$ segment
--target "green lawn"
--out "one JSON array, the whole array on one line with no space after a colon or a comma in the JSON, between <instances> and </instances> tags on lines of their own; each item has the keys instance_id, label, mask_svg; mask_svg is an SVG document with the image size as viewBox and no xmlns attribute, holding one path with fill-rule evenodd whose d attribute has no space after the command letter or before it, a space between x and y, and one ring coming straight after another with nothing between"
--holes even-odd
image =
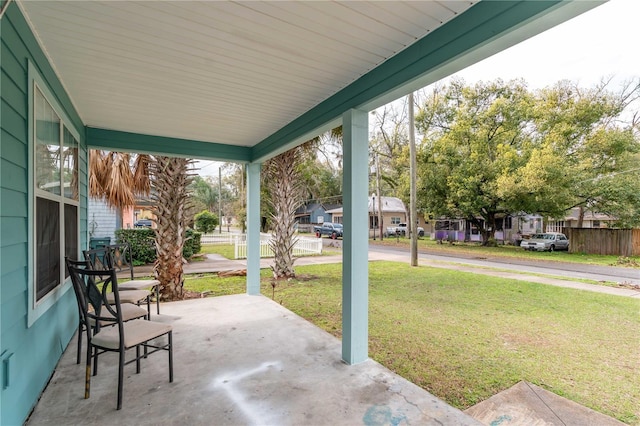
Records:
<instances>
[{"instance_id":1,"label":"green lawn","mask_svg":"<svg viewBox=\"0 0 640 426\"><path fill-rule=\"evenodd\" d=\"M200 253L211 254L219 254L228 259L235 259L235 248L233 244L225 244L223 245L202 245Z\"/></svg>"},{"instance_id":2,"label":"green lawn","mask_svg":"<svg viewBox=\"0 0 640 426\"><path fill-rule=\"evenodd\" d=\"M455 406L464 409L522 380L530 381L560 395L631 424L640 424L640 303L633 299L427 267L411 268L407 264L390 262L371 262L370 266L369 351L370 357ZM341 337L341 264L296 267L300 279L276 284L274 295L276 301L336 336ZM245 292L245 277L226 279L212 277L195 279L190 276L185 285L188 290L212 290L215 295ZM273 296L269 271L263 272L263 295Z\"/></svg>"},{"instance_id":3,"label":"green lawn","mask_svg":"<svg viewBox=\"0 0 640 426\"><path fill-rule=\"evenodd\" d=\"M418 243L419 251L423 252L460 254L477 257L507 257L548 262L555 261L612 266L620 266L640 268L640 256L626 257L577 253L569 253L565 251L551 252L530 252L518 247L507 245L501 245L497 247L484 247L477 243L469 243L457 242L453 244L446 243L440 244L433 240L427 239L419 239ZM382 241L370 242L370 244L403 247L407 249L410 245L410 238L387 238Z\"/></svg>"}]
</instances>

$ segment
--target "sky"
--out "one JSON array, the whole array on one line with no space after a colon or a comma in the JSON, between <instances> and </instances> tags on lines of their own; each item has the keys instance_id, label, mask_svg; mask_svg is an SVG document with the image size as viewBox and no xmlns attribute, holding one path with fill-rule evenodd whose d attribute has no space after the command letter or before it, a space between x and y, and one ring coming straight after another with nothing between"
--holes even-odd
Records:
<instances>
[{"instance_id":1,"label":"sky","mask_svg":"<svg viewBox=\"0 0 640 426\"><path fill-rule=\"evenodd\" d=\"M524 78L532 89L542 88L562 79L568 79L587 87L597 84L602 77L614 76L614 83L640 76L640 51L637 46L640 41L640 0L612 0L549 30L467 68L455 75L462 76L467 83L500 77L504 80Z\"/></svg>"},{"instance_id":2,"label":"sky","mask_svg":"<svg viewBox=\"0 0 640 426\"><path fill-rule=\"evenodd\" d=\"M481 80L486 81L500 78L507 80L522 78L527 82L530 89L537 89L549 86L562 79L567 79L578 83L583 87L590 87L599 83L603 78L612 77L612 89L618 88L624 81L640 77L640 0L612 0L608 2L536 36L469 67L455 74L471 84ZM209 161L199 162L199 174L217 177L218 163Z\"/></svg>"}]
</instances>

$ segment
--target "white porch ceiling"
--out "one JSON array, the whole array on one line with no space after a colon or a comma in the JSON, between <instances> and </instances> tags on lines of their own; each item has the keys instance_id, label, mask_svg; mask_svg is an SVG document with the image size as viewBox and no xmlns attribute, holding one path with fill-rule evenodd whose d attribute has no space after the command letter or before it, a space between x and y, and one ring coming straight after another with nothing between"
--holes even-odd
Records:
<instances>
[{"instance_id":1,"label":"white porch ceiling","mask_svg":"<svg viewBox=\"0 0 640 426\"><path fill-rule=\"evenodd\" d=\"M270 2L184 1L53 1L17 0L83 121L89 127L248 147L252 147L406 48L472 7L478 1L323 1L309 2L287 1Z\"/></svg>"},{"instance_id":2,"label":"white porch ceiling","mask_svg":"<svg viewBox=\"0 0 640 426\"><path fill-rule=\"evenodd\" d=\"M85 124L95 127L245 146L252 146L417 40L471 6L473 1L393 2L286 2L90 1L22 1L22 6Z\"/></svg>"}]
</instances>

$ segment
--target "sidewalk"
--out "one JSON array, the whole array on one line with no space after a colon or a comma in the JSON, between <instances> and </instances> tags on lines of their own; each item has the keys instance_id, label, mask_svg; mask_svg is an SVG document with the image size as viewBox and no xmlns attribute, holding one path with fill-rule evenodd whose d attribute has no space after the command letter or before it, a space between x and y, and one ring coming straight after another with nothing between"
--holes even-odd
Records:
<instances>
[{"instance_id":1,"label":"sidewalk","mask_svg":"<svg viewBox=\"0 0 640 426\"><path fill-rule=\"evenodd\" d=\"M640 290L603 286L568 280L487 268L469 266L453 262L434 261L426 259L419 259L419 265L468 272L478 274L525 281L608 294L635 298L640 300ZM246 259L236 260L230 260L216 254L208 254L204 261L194 262L185 265L184 274L207 273L213 273L233 270L246 269ZM332 255L330 256L309 256L297 258L295 266L322 264L342 263L342 255ZM369 261L392 261L410 263L409 255L369 252ZM151 264L135 268L135 276L149 276L153 274L153 268ZM261 269L269 268L273 263L273 259L263 258L260 262Z\"/></svg>"}]
</instances>

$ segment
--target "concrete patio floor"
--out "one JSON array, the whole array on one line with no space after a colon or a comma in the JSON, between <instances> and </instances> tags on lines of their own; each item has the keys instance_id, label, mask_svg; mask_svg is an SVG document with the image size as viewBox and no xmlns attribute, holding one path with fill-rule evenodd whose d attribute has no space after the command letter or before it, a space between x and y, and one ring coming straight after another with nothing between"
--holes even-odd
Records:
<instances>
[{"instance_id":1,"label":"concrete patio floor","mask_svg":"<svg viewBox=\"0 0 640 426\"><path fill-rule=\"evenodd\" d=\"M168 383L168 359L165 353L157 353L142 361L142 372L136 376L133 363L125 367L123 410L116 411L117 354L105 354L100 357L99 374L91 379L91 399L83 400L84 364L75 364L76 340L72 340L27 424L32 426L41 425L113 424L130 425L371 425L477 425L477 421L371 360L350 367L341 361L341 341L264 296L235 295L162 304L161 316L153 315L154 320L170 323L174 329L174 383Z\"/></svg>"}]
</instances>

